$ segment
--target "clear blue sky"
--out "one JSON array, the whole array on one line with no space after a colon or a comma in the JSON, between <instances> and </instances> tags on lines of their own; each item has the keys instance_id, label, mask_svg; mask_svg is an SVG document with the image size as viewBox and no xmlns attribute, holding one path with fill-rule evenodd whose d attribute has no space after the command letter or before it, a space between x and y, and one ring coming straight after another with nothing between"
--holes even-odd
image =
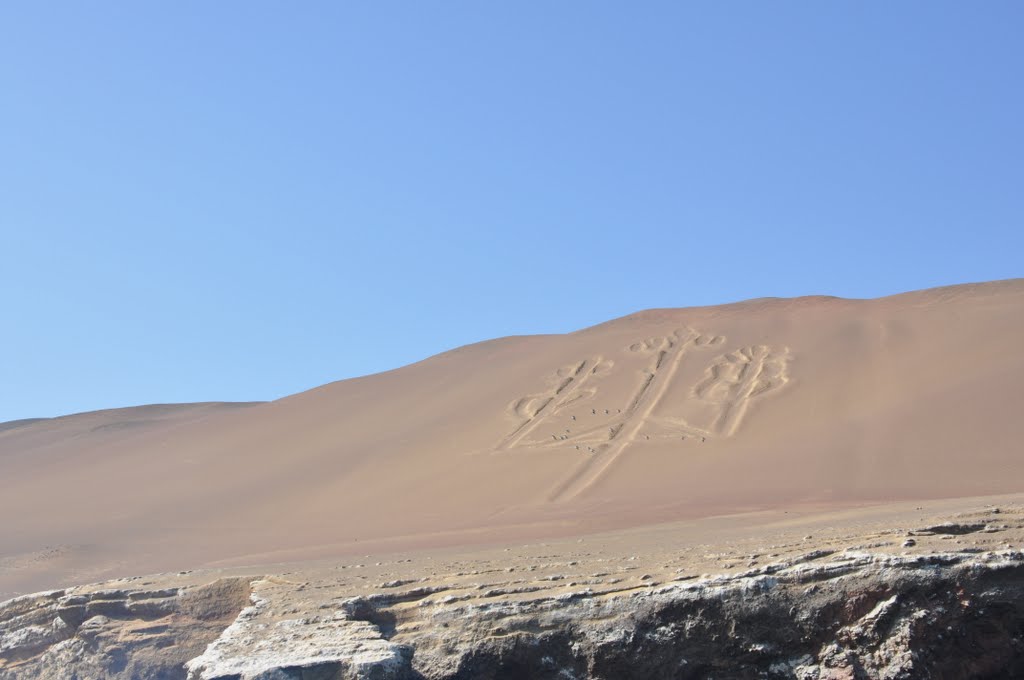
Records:
<instances>
[{"instance_id":1,"label":"clear blue sky","mask_svg":"<svg viewBox=\"0 0 1024 680\"><path fill-rule=\"evenodd\" d=\"M337 379L393 368L458 345L503 335L569 331L643 308L710 304L752 297L815 294L870 297L943 284L1024 276L1024 2L650 2L446 2L4 2L0 15L0 421L151 402L271 399Z\"/></svg>"}]
</instances>

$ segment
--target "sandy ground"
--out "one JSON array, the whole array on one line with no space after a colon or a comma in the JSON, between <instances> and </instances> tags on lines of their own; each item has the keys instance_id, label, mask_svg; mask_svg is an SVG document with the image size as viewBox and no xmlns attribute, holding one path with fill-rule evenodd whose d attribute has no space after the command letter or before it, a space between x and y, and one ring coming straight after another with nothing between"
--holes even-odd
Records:
<instances>
[{"instance_id":1,"label":"sandy ground","mask_svg":"<svg viewBox=\"0 0 1024 680\"><path fill-rule=\"evenodd\" d=\"M358 554L336 559L208 569L130 577L112 582L99 583L81 592L121 587L153 589L199 585L224 577L249 575L278 586L295 604L315 607L337 600L380 593L425 589L457 601L495 602L519 598L537 598L590 587L611 593L652 588L662 584L725 575L735 576L766 565L841 558L842 554L929 555L961 552L971 554L1024 548L1024 494L999 496L890 504L833 511L766 511L681 521L552 540ZM411 600L414 606L431 592Z\"/></svg>"},{"instance_id":2,"label":"sandy ground","mask_svg":"<svg viewBox=\"0 0 1024 680\"><path fill-rule=\"evenodd\" d=\"M647 311L567 335L506 338L464 347L391 372L334 383L267 404L138 407L0 426L0 598L39 589L145 573L343 559L356 555L521 544L604 535L631 536L675 526L658 540L692 540L708 531L764 536L752 527L853 512L860 523L873 513L912 512L930 499L970 498L1024 492L1024 419L1019 417L1024 364L1024 280L929 290L864 302L831 298L763 299L716 307Z\"/></svg>"}]
</instances>

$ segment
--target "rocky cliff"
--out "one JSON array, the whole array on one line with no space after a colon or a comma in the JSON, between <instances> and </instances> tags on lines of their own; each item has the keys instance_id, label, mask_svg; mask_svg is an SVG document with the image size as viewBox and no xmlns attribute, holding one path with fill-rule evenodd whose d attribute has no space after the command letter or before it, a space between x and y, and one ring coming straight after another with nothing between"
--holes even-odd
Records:
<instances>
[{"instance_id":1,"label":"rocky cliff","mask_svg":"<svg viewBox=\"0 0 1024 680\"><path fill-rule=\"evenodd\" d=\"M444 562L430 557L375 564L343 563L315 571L229 576L200 572L135 579L24 596L0 604L0 680L31 678L205 680L284 680L512 678L796 678L801 680L1024 677L1024 554L1019 548L1021 512L991 510L935 525L820 539L762 542L763 552L703 545L685 549L671 546L639 556L570 552L541 546L527 556L507 550L489 558ZM693 573L709 564L718 565L722 574Z\"/></svg>"}]
</instances>

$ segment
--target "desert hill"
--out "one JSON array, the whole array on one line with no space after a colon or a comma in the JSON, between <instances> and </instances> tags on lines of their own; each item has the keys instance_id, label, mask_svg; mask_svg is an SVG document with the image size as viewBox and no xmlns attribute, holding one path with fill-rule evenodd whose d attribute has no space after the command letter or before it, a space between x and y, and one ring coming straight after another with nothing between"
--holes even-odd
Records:
<instances>
[{"instance_id":1,"label":"desert hill","mask_svg":"<svg viewBox=\"0 0 1024 680\"><path fill-rule=\"evenodd\" d=\"M311 559L379 549L539 538L770 508L831 507L892 501L1012 493L1024 490L1024 420L1019 416L1024 372L1024 279L927 290L868 301L831 298L762 299L713 307L645 311L566 335L510 337L463 347L394 371L341 381L269 403L151 406L0 425L0 595L145 572Z\"/></svg>"}]
</instances>

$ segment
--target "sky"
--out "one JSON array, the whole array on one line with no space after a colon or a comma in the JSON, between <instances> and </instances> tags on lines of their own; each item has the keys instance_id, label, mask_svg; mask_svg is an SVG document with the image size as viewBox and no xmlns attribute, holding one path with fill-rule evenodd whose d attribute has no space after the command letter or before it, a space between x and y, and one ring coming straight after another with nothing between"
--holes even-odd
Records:
<instances>
[{"instance_id":1,"label":"sky","mask_svg":"<svg viewBox=\"0 0 1024 680\"><path fill-rule=\"evenodd\" d=\"M872 297L940 285L1024 276L1024 4L1017 2L387 2L12 2L0 7L0 421L149 403L274 399L330 381L391 369L464 344L506 335L567 332L646 308L714 304L756 297L819 294Z\"/></svg>"}]
</instances>

